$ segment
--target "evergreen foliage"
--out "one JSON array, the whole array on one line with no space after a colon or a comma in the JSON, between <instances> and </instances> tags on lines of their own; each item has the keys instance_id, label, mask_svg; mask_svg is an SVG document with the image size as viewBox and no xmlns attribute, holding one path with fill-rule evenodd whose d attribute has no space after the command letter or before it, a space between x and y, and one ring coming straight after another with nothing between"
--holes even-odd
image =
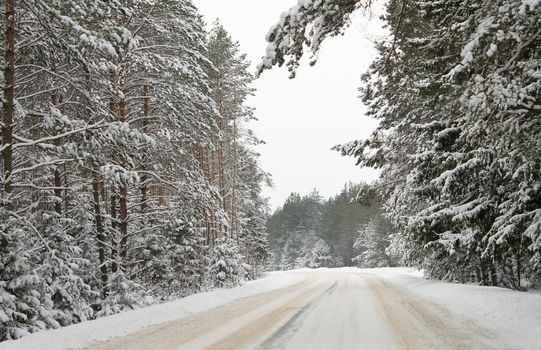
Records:
<instances>
[{"instance_id":1,"label":"evergreen foliage","mask_svg":"<svg viewBox=\"0 0 541 350\"><path fill-rule=\"evenodd\" d=\"M464 0L442 1L389 0L384 18L390 35L376 44L380 55L362 77L362 98L368 107L369 115L379 120L379 126L370 138L335 147L343 154L356 157L358 165L381 168L381 179L375 190L384 199L387 216L396 229L389 252L400 257L401 262L421 266L430 277L459 282L471 282L520 289L540 285L541 190L539 140L541 131L540 106L541 3L537 1L505 0ZM259 72L286 61L293 74L307 44L316 58L322 40L344 30L353 11L370 5L370 1L310 1L302 1L283 16L267 37L269 46ZM371 235L371 228L367 226L360 236Z\"/></svg>"},{"instance_id":2,"label":"evergreen foliage","mask_svg":"<svg viewBox=\"0 0 541 350\"><path fill-rule=\"evenodd\" d=\"M302 196L296 193L292 193L285 202L269 219L267 228L269 233L270 249L271 256L270 260L271 268L285 270L309 267L309 268L351 266L358 264L368 267L373 265L384 266L392 266L393 260L386 251L393 233L391 226L382 215L381 204L377 197L365 196L363 202L359 202L358 194L363 190L371 187L365 184L347 184L339 194L325 201L316 190L306 196ZM360 232L364 232L367 226L371 228L370 235L359 236ZM366 255L368 260L359 261L358 253ZM372 194L376 193L371 189Z\"/></svg>"},{"instance_id":3,"label":"evergreen foliage","mask_svg":"<svg viewBox=\"0 0 541 350\"><path fill-rule=\"evenodd\" d=\"M2 50L0 84L3 90L0 154L0 340L14 339L39 330L59 327L192 293L214 286L234 286L261 273L267 255L266 200L261 197L262 189L270 177L258 167L254 145L259 143L245 123L254 118L254 111L244 103L252 92L249 65L223 27L218 25L209 33L191 0L140 1L70 0L6 0L0 9Z\"/></svg>"}]
</instances>

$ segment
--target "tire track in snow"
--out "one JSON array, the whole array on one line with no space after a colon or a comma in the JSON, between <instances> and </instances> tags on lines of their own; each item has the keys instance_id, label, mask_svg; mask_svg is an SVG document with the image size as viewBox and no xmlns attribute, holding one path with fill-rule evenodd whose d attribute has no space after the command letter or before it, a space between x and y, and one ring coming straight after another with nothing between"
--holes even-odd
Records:
<instances>
[{"instance_id":1,"label":"tire track in snow","mask_svg":"<svg viewBox=\"0 0 541 350\"><path fill-rule=\"evenodd\" d=\"M316 299L320 299L326 291L335 287L337 283L336 281L334 284L322 293L320 291L322 287L320 283L315 287L297 295L286 303L274 309L236 331L205 348L205 350L227 350L252 349L255 345L268 336L269 332L278 326L285 320L290 321L301 313L308 305L313 303Z\"/></svg>"},{"instance_id":2,"label":"tire track in snow","mask_svg":"<svg viewBox=\"0 0 541 350\"><path fill-rule=\"evenodd\" d=\"M296 350L300 349L321 350L348 350L352 349L375 350L393 350L398 349L388 326L385 322L366 282L350 271L317 271L313 274L327 275L328 279L333 278L333 282L339 280L334 288L326 293L321 294L319 299L310 304L296 319L290 321L279 331L262 343L258 349L263 350Z\"/></svg>"},{"instance_id":3,"label":"tire track in snow","mask_svg":"<svg viewBox=\"0 0 541 350\"><path fill-rule=\"evenodd\" d=\"M472 319L464 319L464 317L457 317L449 310L431 301L410 294L403 290L396 287L380 278L370 274L361 273L357 275L366 281L374 297L382 311L389 326L391 327L400 349L407 350L455 350L512 349L497 340L497 335L483 328Z\"/></svg>"},{"instance_id":4,"label":"tire track in snow","mask_svg":"<svg viewBox=\"0 0 541 350\"><path fill-rule=\"evenodd\" d=\"M241 299L224 305L200 314L195 314L184 319L152 327L132 335L115 339L89 347L87 350L147 350L202 349L218 341L218 344L227 344L221 340L226 339L229 335L249 326L255 319L279 309L293 301L298 304L321 289L321 279L307 279L289 287ZM217 346L212 349L239 349L243 347L234 346L228 347ZM260 339L254 340L252 346ZM288 310L292 310L291 305Z\"/></svg>"},{"instance_id":5,"label":"tire track in snow","mask_svg":"<svg viewBox=\"0 0 541 350\"><path fill-rule=\"evenodd\" d=\"M262 350L269 350L282 349L287 342L287 339L291 337L291 335L297 332L303 324L304 320L314 308L321 299L333 293L336 289L338 285L338 281L335 281L331 286L299 309L290 319L260 345L255 349Z\"/></svg>"},{"instance_id":6,"label":"tire track in snow","mask_svg":"<svg viewBox=\"0 0 541 350\"><path fill-rule=\"evenodd\" d=\"M184 319L148 329L130 336L100 344L88 350L170 350L193 349L231 350L250 349L269 350L286 349L337 350L345 349L382 350L442 350L513 349L501 342L499 335L480 326L475 318L456 314L451 310L377 276L368 273L350 272L317 271L304 273L307 278L294 286L238 300L199 314L195 314Z\"/></svg>"},{"instance_id":7,"label":"tire track in snow","mask_svg":"<svg viewBox=\"0 0 541 350\"><path fill-rule=\"evenodd\" d=\"M185 342L203 335L210 330L218 327L224 323L224 320L218 316L223 314L227 315L230 319L241 316L267 303L269 299L273 299L285 294L291 293L304 288L309 285L310 281L302 281L289 287L268 292L241 299L218 307L205 312L192 315L180 320L150 327L137 333L124 337L116 338L105 342L101 342L87 348L86 350L154 350L162 349L169 350L176 346Z\"/></svg>"}]
</instances>

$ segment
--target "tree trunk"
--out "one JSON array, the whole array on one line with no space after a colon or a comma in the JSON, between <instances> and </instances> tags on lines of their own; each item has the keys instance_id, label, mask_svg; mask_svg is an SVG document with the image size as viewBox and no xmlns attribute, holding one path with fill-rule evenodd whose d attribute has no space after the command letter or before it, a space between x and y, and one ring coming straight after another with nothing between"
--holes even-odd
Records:
<instances>
[{"instance_id":1,"label":"tree trunk","mask_svg":"<svg viewBox=\"0 0 541 350\"><path fill-rule=\"evenodd\" d=\"M53 177L53 186L54 188L53 192L55 197L54 208L55 211L59 216L62 215L62 184L61 175L59 170L59 166L56 166L54 170ZM60 100L59 92L57 86L56 77L54 77L52 83L52 88L51 102L54 108L58 107ZM56 74L56 65L53 61L51 64L51 71ZM60 140L55 140L54 142L55 146L60 146Z\"/></svg>"},{"instance_id":2,"label":"tree trunk","mask_svg":"<svg viewBox=\"0 0 541 350\"><path fill-rule=\"evenodd\" d=\"M54 208L55 212L59 215L62 215L62 191L61 187L62 187L61 175L58 169L58 167L56 167L54 171L54 193L55 199Z\"/></svg>"},{"instance_id":3,"label":"tree trunk","mask_svg":"<svg viewBox=\"0 0 541 350\"><path fill-rule=\"evenodd\" d=\"M12 193L13 154L12 143L13 145L13 126L14 104L15 72L15 0L6 0L6 15L5 19L6 31L6 45L4 77L4 94L3 109L2 134L3 144L7 146L2 153L4 184L4 191L8 194ZM7 208L12 210L13 206L12 201L8 200Z\"/></svg>"},{"instance_id":4,"label":"tree trunk","mask_svg":"<svg viewBox=\"0 0 541 350\"><path fill-rule=\"evenodd\" d=\"M111 227L112 231L111 242L111 255L112 257L111 272L114 273L118 272L118 246L119 242L117 240L118 217L117 206L118 197L116 193L116 189L114 183L111 187L110 205ZM109 109L111 114L115 113L116 105L115 95L115 91L111 90L110 92L111 94L109 104ZM111 86L114 86L115 82L115 74L114 70L110 70L110 76Z\"/></svg>"},{"instance_id":5,"label":"tree trunk","mask_svg":"<svg viewBox=\"0 0 541 350\"><path fill-rule=\"evenodd\" d=\"M493 262L491 262L490 265L491 284L493 286L498 286L498 279L496 270L494 266Z\"/></svg>"},{"instance_id":6,"label":"tree trunk","mask_svg":"<svg viewBox=\"0 0 541 350\"><path fill-rule=\"evenodd\" d=\"M123 261L127 255L127 239L128 235L127 228L128 230L127 219L127 198L128 192L127 188L124 184L120 189L119 198L119 230L121 235L120 248L120 256Z\"/></svg>"},{"instance_id":7,"label":"tree trunk","mask_svg":"<svg viewBox=\"0 0 541 350\"><path fill-rule=\"evenodd\" d=\"M64 206L64 213L67 213L68 211L69 204L68 197L68 190L69 186L68 177L67 166L64 162L64 188L65 186L64 193L64 200L63 198Z\"/></svg>"},{"instance_id":8,"label":"tree trunk","mask_svg":"<svg viewBox=\"0 0 541 350\"><path fill-rule=\"evenodd\" d=\"M486 265L483 260L481 256L479 256L479 269L478 276L479 282L484 286L488 286L488 278L486 269Z\"/></svg>"},{"instance_id":9,"label":"tree trunk","mask_svg":"<svg viewBox=\"0 0 541 350\"><path fill-rule=\"evenodd\" d=\"M516 259L517 278L517 280L516 289L519 290L521 289L522 267L521 262L520 247L519 246L518 251L515 257Z\"/></svg>"},{"instance_id":10,"label":"tree trunk","mask_svg":"<svg viewBox=\"0 0 541 350\"><path fill-rule=\"evenodd\" d=\"M237 210L236 189L236 185L237 153L237 130L236 121L237 120L233 119L233 149L232 172L232 197L231 202L232 200L231 210L232 228L235 239L236 239L237 247L240 247L239 234L237 224Z\"/></svg>"},{"instance_id":11,"label":"tree trunk","mask_svg":"<svg viewBox=\"0 0 541 350\"><path fill-rule=\"evenodd\" d=\"M146 133L148 132L148 118L150 113L149 104L149 87L146 83L143 87L144 104L143 105L143 132ZM147 182L148 179L146 174L144 172L141 177L141 213L145 212L147 208L148 193ZM143 171L146 171L146 158L145 156L141 167Z\"/></svg>"},{"instance_id":12,"label":"tree trunk","mask_svg":"<svg viewBox=\"0 0 541 350\"><path fill-rule=\"evenodd\" d=\"M118 243L115 238L118 225L117 206L117 194L113 193L110 198L111 227L113 234L111 241L112 251L111 250L112 260L112 272L115 273L118 271L118 261L117 263L118 256L118 252L117 247Z\"/></svg>"},{"instance_id":13,"label":"tree trunk","mask_svg":"<svg viewBox=\"0 0 541 350\"><path fill-rule=\"evenodd\" d=\"M108 293L107 287L108 281L108 274L106 262L105 251L105 240L106 238L104 234L101 211L99 194L100 190L100 176L97 170L94 177L93 186L94 208L96 230L97 234L96 238L97 238L98 253L99 257L100 274L102 285L101 292L102 290L102 298L105 299Z\"/></svg>"},{"instance_id":14,"label":"tree trunk","mask_svg":"<svg viewBox=\"0 0 541 350\"><path fill-rule=\"evenodd\" d=\"M127 184L121 184L119 191L119 229L121 237L120 246L120 256L123 261L127 255L127 246L126 248L127 241L128 231L127 216L127 199L128 191ZM118 114L120 122L126 122L126 102L124 94L122 96L119 100L119 110ZM123 65L120 70L119 79L119 86L120 90L124 93L125 80L125 69Z\"/></svg>"},{"instance_id":15,"label":"tree trunk","mask_svg":"<svg viewBox=\"0 0 541 350\"><path fill-rule=\"evenodd\" d=\"M225 176L224 144L224 122L222 112L222 99L221 82L221 78L222 77L218 76L215 89L216 93L215 99L219 115L218 122L218 126L221 133L222 134L218 142L218 186L220 194L222 201L222 206L225 212L227 210L226 199Z\"/></svg>"}]
</instances>

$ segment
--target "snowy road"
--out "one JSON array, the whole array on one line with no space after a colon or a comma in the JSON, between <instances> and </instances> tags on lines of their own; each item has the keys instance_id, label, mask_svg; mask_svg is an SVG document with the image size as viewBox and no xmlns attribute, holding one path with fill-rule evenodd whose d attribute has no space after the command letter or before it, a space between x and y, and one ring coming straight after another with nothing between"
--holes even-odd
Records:
<instances>
[{"instance_id":1,"label":"snowy road","mask_svg":"<svg viewBox=\"0 0 541 350\"><path fill-rule=\"evenodd\" d=\"M292 286L239 299L204 312L194 314L181 320L151 327L132 335L92 346L87 350L124 350L219 349L375 349L379 350L386 349L520 349L524 347L510 346L502 337L501 331L491 328L491 323L482 322L485 315L475 311L456 313L442 303L437 303L396 284L390 279L357 270L318 270L311 272L298 272L303 278Z\"/></svg>"}]
</instances>

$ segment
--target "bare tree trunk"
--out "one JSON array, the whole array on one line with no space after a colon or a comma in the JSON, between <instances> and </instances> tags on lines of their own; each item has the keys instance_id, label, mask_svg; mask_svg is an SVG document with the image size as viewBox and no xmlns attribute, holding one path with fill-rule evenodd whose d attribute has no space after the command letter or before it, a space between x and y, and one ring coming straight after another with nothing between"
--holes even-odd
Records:
<instances>
[{"instance_id":1,"label":"bare tree trunk","mask_svg":"<svg viewBox=\"0 0 541 350\"><path fill-rule=\"evenodd\" d=\"M104 234L99 194L100 190L100 176L97 170L94 177L93 186L94 208L96 230L97 234L97 240L99 260L101 283L102 281L102 298L106 297L108 293L107 287L108 281L108 272L106 263L105 250L105 240L106 238Z\"/></svg>"},{"instance_id":2,"label":"bare tree trunk","mask_svg":"<svg viewBox=\"0 0 541 350\"><path fill-rule=\"evenodd\" d=\"M108 294L108 271L106 255L106 237L104 227L103 218L101 210L100 194L101 192L101 197L105 204L107 203L105 191L105 187L100 175L99 164L96 164L96 168L94 173L93 186L94 212L95 220L96 236L98 251L98 257L101 283L102 283L101 289L102 299L106 298ZM68 185L67 167L64 163L64 170L65 176L64 180L66 188L64 195L65 212L67 213L68 209L68 193L67 191ZM91 78L89 69L85 71L86 91L89 96L90 96L92 92ZM89 115L89 121L93 118Z\"/></svg>"},{"instance_id":3,"label":"bare tree trunk","mask_svg":"<svg viewBox=\"0 0 541 350\"><path fill-rule=\"evenodd\" d=\"M222 198L222 204L224 211L226 208L226 197L225 180L224 159L223 140L220 140L219 142L218 173L219 171L218 177L219 175L219 186L220 194ZM222 121L220 121L221 125Z\"/></svg>"},{"instance_id":4,"label":"bare tree trunk","mask_svg":"<svg viewBox=\"0 0 541 350\"><path fill-rule=\"evenodd\" d=\"M486 265L480 253L479 254L479 266L478 279L482 286L487 286L489 285L488 280L488 275Z\"/></svg>"},{"instance_id":5,"label":"bare tree trunk","mask_svg":"<svg viewBox=\"0 0 541 350\"><path fill-rule=\"evenodd\" d=\"M114 184L111 185L110 206L109 208L111 220L111 235L110 239L111 245L111 261L112 259L111 268L111 272L115 274L118 270L118 242L116 238L117 234L118 222L118 217L117 206L118 198ZM111 90L110 92L111 94L109 104L109 110L111 114L115 113L116 106L115 95L115 91ZM115 80L115 74L114 70L110 70L110 78L111 86L114 86ZM104 201L105 199L105 186L102 186Z\"/></svg>"},{"instance_id":6,"label":"bare tree trunk","mask_svg":"<svg viewBox=\"0 0 541 350\"><path fill-rule=\"evenodd\" d=\"M490 262L490 267L491 285L494 286L498 286L498 279L496 270L494 265L493 262Z\"/></svg>"},{"instance_id":7,"label":"bare tree trunk","mask_svg":"<svg viewBox=\"0 0 541 350\"><path fill-rule=\"evenodd\" d=\"M2 135L3 143L6 147L2 153L4 184L4 191L8 194L12 193L13 154L12 143L13 145L13 126L14 104L15 70L15 0L6 0L6 16L5 20L6 30L6 49L5 58L4 81L4 95L3 108ZM13 208L13 202L9 200L7 206L8 210Z\"/></svg>"},{"instance_id":8,"label":"bare tree trunk","mask_svg":"<svg viewBox=\"0 0 541 350\"><path fill-rule=\"evenodd\" d=\"M146 133L148 132L148 118L150 113L149 104L149 87L146 83L143 87L144 104L143 105L143 132ZM147 208L148 192L147 183L148 179L146 174L144 172L141 177L141 213L145 212ZM145 156L141 167L143 171L146 171L146 158Z\"/></svg>"},{"instance_id":9,"label":"bare tree trunk","mask_svg":"<svg viewBox=\"0 0 541 350\"><path fill-rule=\"evenodd\" d=\"M58 169L59 168L55 168L54 173L54 193L55 199L54 208L55 212L59 215L62 215L62 192L61 188L62 186L61 175Z\"/></svg>"},{"instance_id":10,"label":"bare tree trunk","mask_svg":"<svg viewBox=\"0 0 541 350\"><path fill-rule=\"evenodd\" d=\"M222 206L224 210L227 210L226 205L226 199L225 176L224 149L223 130L224 132L224 122L222 114L222 98L221 83L221 79L222 78L218 77L216 83L216 94L215 98L217 107L219 114L218 125L219 129L222 134L220 138L218 143L219 147L218 152L218 183L220 195L222 199Z\"/></svg>"},{"instance_id":11,"label":"bare tree trunk","mask_svg":"<svg viewBox=\"0 0 541 350\"><path fill-rule=\"evenodd\" d=\"M210 222L208 216L208 214L205 214L205 226L207 234L207 241L210 246L214 246L214 242L215 242L213 238L210 226Z\"/></svg>"},{"instance_id":12,"label":"bare tree trunk","mask_svg":"<svg viewBox=\"0 0 541 350\"><path fill-rule=\"evenodd\" d=\"M237 212L236 189L236 185L237 153L237 130L236 121L237 120L233 119L233 149L232 172L232 206L231 210L232 214L232 225L233 233L237 243L237 247L240 247L239 234L237 224Z\"/></svg>"},{"instance_id":13,"label":"bare tree trunk","mask_svg":"<svg viewBox=\"0 0 541 350\"><path fill-rule=\"evenodd\" d=\"M61 191L62 183L61 176L58 164L54 169L53 176L53 185L54 189L53 192L55 197L54 210L59 216L62 215L62 189ZM52 87L51 102L54 108L58 108L60 101L60 97L59 92L57 86L56 76L53 76ZM57 70L56 65L53 61L50 68L52 72L56 74ZM60 146L60 142L61 141L57 140L53 142L56 146Z\"/></svg>"},{"instance_id":14,"label":"bare tree trunk","mask_svg":"<svg viewBox=\"0 0 541 350\"><path fill-rule=\"evenodd\" d=\"M64 200L63 198L64 206L64 213L67 213L68 211L69 204L68 197L68 190L69 186L68 179L67 165L65 163L64 166L64 188L65 186L64 193Z\"/></svg>"},{"instance_id":15,"label":"bare tree trunk","mask_svg":"<svg viewBox=\"0 0 541 350\"><path fill-rule=\"evenodd\" d=\"M519 290L521 289L522 268L521 261L520 247L519 245L517 254L515 256L516 262L517 280L516 289Z\"/></svg>"},{"instance_id":16,"label":"bare tree trunk","mask_svg":"<svg viewBox=\"0 0 541 350\"><path fill-rule=\"evenodd\" d=\"M128 235L127 230L128 227L127 222L127 198L128 192L127 188L124 184L120 189L119 194L119 230L121 235L120 248L120 256L123 261L127 255L127 239Z\"/></svg>"},{"instance_id":17,"label":"bare tree trunk","mask_svg":"<svg viewBox=\"0 0 541 350\"><path fill-rule=\"evenodd\" d=\"M124 260L127 255L127 241L128 231L127 214L128 216L127 207L127 201L128 191L127 184L121 184L119 191L119 230L121 235L120 248L120 257ZM126 122L126 101L123 93L119 101L119 110L118 114L120 122ZM119 86L120 90L124 93L125 79L125 67L121 66L119 77Z\"/></svg>"},{"instance_id":18,"label":"bare tree trunk","mask_svg":"<svg viewBox=\"0 0 541 350\"><path fill-rule=\"evenodd\" d=\"M118 261L117 263L118 255L118 251L117 247L118 243L115 238L115 234L118 226L117 203L117 196L114 192L110 198L111 225L112 230L113 232L113 236L111 240L112 252L111 250L112 260L112 272L115 273L118 271Z\"/></svg>"}]
</instances>

